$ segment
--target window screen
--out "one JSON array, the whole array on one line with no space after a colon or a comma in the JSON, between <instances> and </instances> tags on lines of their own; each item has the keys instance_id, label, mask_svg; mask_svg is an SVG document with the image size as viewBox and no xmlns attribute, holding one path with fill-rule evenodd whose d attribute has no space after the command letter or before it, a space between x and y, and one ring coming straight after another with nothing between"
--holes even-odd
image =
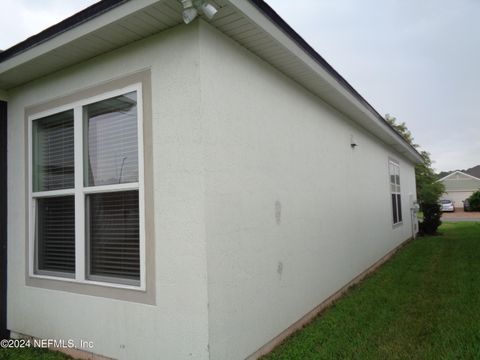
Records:
<instances>
[{"instance_id":1,"label":"window screen","mask_svg":"<svg viewBox=\"0 0 480 360\"><path fill-rule=\"evenodd\" d=\"M138 147L136 92L128 94L94 103L84 107L85 125L86 129L85 133L86 171L85 186L92 186L138 182Z\"/></svg>"},{"instance_id":2,"label":"window screen","mask_svg":"<svg viewBox=\"0 0 480 360\"><path fill-rule=\"evenodd\" d=\"M73 110L71 110L33 121L33 185L34 191L45 191L72 188L74 187L74 139Z\"/></svg>"},{"instance_id":3,"label":"window screen","mask_svg":"<svg viewBox=\"0 0 480 360\"><path fill-rule=\"evenodd\" d=\"M139 280L140 276L139 247L139 212L138 191L129 191L125 192L114 192L88 195L86 216L88 224L88 233L89 263L90 267L89 276L93 279L97 276Z\"/></svg>"}]
</instances>

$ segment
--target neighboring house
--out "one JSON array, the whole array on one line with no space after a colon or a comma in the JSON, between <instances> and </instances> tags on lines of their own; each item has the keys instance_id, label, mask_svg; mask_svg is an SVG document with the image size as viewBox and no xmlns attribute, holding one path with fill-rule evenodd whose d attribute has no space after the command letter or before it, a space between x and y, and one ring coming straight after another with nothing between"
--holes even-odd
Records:
<instances>
[{"instance_id":1,"label":"neighboring house","mask_svg":"<svg viewBox=\"0 0 480 360\"><path fill-rule=\"evenodd\" d=\"M445 192L441 197L453 201L456 208L463 208L463 201L468 198L476 191L480 190L480 179L472 175L465 173L461 171L455 171L450 174L437 181L444 184L445 188Z\"/></svg>"},{"instance_id":2,"label":"neighboring house","mask_svg":"<svg viewBox=\"0 0 480 360\"><path fill-rule=\"evenodd\" d=\"M37 338L93 341L84 350L118 359L242 359L260 355L314 315L328 299L415 234L417 222L412 209L416 196L414 165L422 159L351 86L262 0L216 0L219 10L212 20L203 15L186 26L182 21L182 6L175 0L102 1L0 54L0 91L9 113L3 115L0 124L7 125L7 140L8 188L1 205L8 208L8 261L7 326L14 336L30 335Z\"/></svg>"}]
</instances>

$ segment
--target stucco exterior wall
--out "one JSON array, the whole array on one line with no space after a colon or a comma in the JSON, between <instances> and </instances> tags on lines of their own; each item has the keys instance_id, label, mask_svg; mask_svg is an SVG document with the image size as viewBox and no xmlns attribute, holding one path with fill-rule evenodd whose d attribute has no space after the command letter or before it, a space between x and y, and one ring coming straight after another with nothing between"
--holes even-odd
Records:
<instances>
[{"instance_id":1,"label":"stucco exterior wall","mask_svg":"<svg viewBox=\"0 0 480 360\"><path fill-rule=\"evenodd\" d=\"M200 34L201 74L205 153L206 201L210 356L212 360L243 359L276 336L388 252L412 236L410 200L416 198L413 165L355 125L351 121L272 67L206 24L202 24ZM403 210L403 225L393 227L389 185L388 158L399 160L401 171ZM350 145L352 136L358 145L354 150Z\"/></svg>"},{"instance_id":2,"label":"stucco exterior wall","mask_svg":"<svg viewBox=\"0 0 480 360\"><path fill-rule=\"evenodd\" d=\"M8 237L8 328L16 332L41 338L87 340L94 341L93 352L120 359L208 359L208 325L207 304L203 158L202 153L200 118L200 102L198 36L197 25L176 28L26 85L9 92L8 137L8 212L9 216ZM154 192L146 195L154 198L155 227L156 305L150 305L62 291L54 291L25 285L25 219L26 181L25 166L26 152L24 120L25 107L48 101L146 68L150 68L152 76L153 152Z\"/></svg>"},{"instance_id":3,"label":"stucco exterior wall","mask_svg":"<svg viewBox=\"0 0 480 360\"><path fill-rule=\"evenodd\" d=\"M274 337L411 235L410 200L415 198L414 170L412 164L300 86L202 21L197 21L187 26L181 26L31 83L9 92L8 155L9 268L8 299L8 327L13 331L41 338L94 340L93 352L120 359L243 359ZM151 68L152 85L153 193L149 194L154 200L156 303L151 305L27 286L25 280L26 151L24 109L146 68ZM400 162L403 200L403 225L393 227L388 174L389 157ZM350 148L352 136L359 147Z\"/></svg>"}]
</instances>

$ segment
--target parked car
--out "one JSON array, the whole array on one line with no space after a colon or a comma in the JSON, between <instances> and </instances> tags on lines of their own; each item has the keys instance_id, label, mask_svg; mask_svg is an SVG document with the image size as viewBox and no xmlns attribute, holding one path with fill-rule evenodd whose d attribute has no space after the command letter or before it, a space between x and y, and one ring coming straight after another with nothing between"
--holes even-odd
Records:
<instances>
[{"instance_id":1,"label":"parked car","mask_svg":"<svg viewBox=\"0 0 480 360\"><path fill-rule=\"evenodd\" d=\"M444 212L454 212L455 210L454 204L453 201L445 199L441 200L440 201L441 211Z\"/></svg>"},{"instance_id":2,"label":"parked car","mask_svg":"<svg viewBox=\"0 0 480 360\"><path fill-rule=\"evenodd\" d=\"M467 199L463 201L463 207L465 212L471 211L470 204L468 199Z\"/></svg>"}]
</instances>

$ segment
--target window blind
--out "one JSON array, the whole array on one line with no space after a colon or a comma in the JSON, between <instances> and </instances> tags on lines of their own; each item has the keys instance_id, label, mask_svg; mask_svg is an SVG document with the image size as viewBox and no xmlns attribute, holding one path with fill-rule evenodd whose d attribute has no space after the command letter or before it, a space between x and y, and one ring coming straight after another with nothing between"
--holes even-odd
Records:
<instances>
[{"instance_id":1,"label":"window blind","mask_svg":"<svg viewBox=\"0 0 480 360\"><path fill-rule=\"evenodd\" d=\"M37 199L37 241L38 251L37 266L39 271L43 271L67 273L75 273L75 209L73 196L61 196L59 197L54 197Z\"/></svg>"},{"instance_id":2,"label":"window blind","mask_svg":"<svg viewBox=\"0 0 480 360\"><path fill-rule=\"evenodd\" d=\"M64 112L33 121L33 191L45 191L72 188L74 187L74 137L73 110Z\"/></svg>"},{"instance_id":3,"label":"window blind","mask_svg":"<svg viewBox=\"0 0 480 360\"><path fill-rule=\"evenodd\" d=\"M87 195L87 232L89 239L88 245L89 249L89 277L96 276L136 280L140 280L139 233L139 212L138 191L115 192Z\"/></svg>"}]
</instances>

